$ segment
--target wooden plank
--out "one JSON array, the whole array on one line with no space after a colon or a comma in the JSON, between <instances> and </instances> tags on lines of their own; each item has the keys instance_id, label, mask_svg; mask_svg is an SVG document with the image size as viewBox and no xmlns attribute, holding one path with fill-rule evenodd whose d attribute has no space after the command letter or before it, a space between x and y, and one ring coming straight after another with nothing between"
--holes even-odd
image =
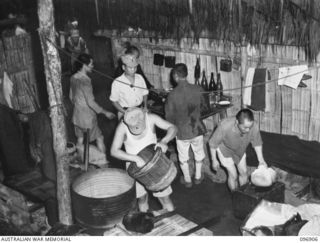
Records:
<instances>
[{"instance_id":1,"label":"wooden plank","mask_svg":"<svg viewBox=\"0 0 320 243\"><path fill-rule=\"evenodd\" d=\"M196 226L197 226L194 222L190 221L183 217L177 214L176 214L171 217L167 218L161 220L155 224L155 228L149 233L145 234L143 234L132 232L127 231L123 225L124 224L119 224L114 228L110 230L108 230L103 234L106 236L142 236L140 235L149 236L176 236ZM195 236L211 236L213 235L212 231L203 228L190 235Z\"/></svg>"}]
</instances>

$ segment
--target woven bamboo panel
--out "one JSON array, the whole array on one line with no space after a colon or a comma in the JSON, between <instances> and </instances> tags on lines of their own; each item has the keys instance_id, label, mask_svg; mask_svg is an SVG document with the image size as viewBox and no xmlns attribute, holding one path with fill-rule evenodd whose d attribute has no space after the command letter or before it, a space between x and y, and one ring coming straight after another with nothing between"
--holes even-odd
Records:
<instances>
[{"instance_id":1,"label":"woven bamboo panel","mask_svg":"<svg viewBox=\"0 0 320 243\"><path fill-rule=\"evenodd\" d=\"M36 96L37 92L36 84L31 82L30 76L28 71L24 71L20 72L17 72L9 75L9 76L11 80L14 84L13 99L13 103L14 109L20 110L24 113L31 113L35 111L37 109L36 104L37 100L33 100L38 96Z\"/></svg>"},{"instance_id":2,"label":"woven bamboo panel","mask_svg":"<svg viewBox=\"0 0 320 243\"><path fill-rule=\"evenodd\" d=\"M1 75L5 71L8 73L9 77L14 84L13 89L13 94L12 101L14 109L19 110L24 113L29 113L33 112L37 109L38 99L38 94L36 82L34 72L33 62L31 50L31 39L30 35L22 35L20 36L4 37L0 43L0 67Z\"/></svg>"},{"instance_id":3,"label":"woven bamboo panel","mask_svg":"<svg viewBox=\"0 0 320 243\"><path fill-rule=\"evenodd\" d=\"M309 135L309 140L315 140L319 141L320 139L320 114L319 110L320 102L320 84L318 80L319 78L319 69L314 69L316 70L311 70L310 74L311 74L313 78L312 79L310 83L311 95L310 111L311 110L310 116Z\"/></svg>"},{"instance_id":4,"label":"woven bamboo panel","mask_svg":"<svg viewBox=\"0 0 320 243\"><path fill-rule=\"evenodd\" d=\"M292 113L293 117L292 122L292 132L300 137L304 138L302 139L307 139L308 137L309 115L310 117L310 97L311 99L310 89L299 89L295 91L293 91L293 96Z\"/></svg>"},{"instance_id":5,"label":"woven bamboo panel","mask_svg":"<svg viewBox=\"0 0 320 243\"><path fill-rule=\"evenodd\" d=\"M5 57L4 49L3 44L3 43L0 39L0 75L2 79L2 76L3 72L7 69L7 65Z\"/></svg>"},{"instance_id":6,"label":"woven bamboo panel","mask_svg":"<svg viewBox=\"0 0 320 243\"><path fill-rule=\"evenodd\" d=\"M309 72L313 79L305 81L308 87L303 89L299 88L295 90L285 86L278 86L277 82L278 74L278 68L288 66L306 64L306 54L304 49L292 46L268 45L262 45L261 48L256 47L251 49L248 55L246 69L250 67L264 67L269 69L271 76L271 80L276 80L266 85L266 110L263 112L254 112L256 120L259 122L260 129L264 131L277 133L297 135L298 137L303 139L320 141L320 89L319 70L312 67L309 68ZM220 60L229 56L232 58L239 55L239 48L227 42L200 38L198 43L193 42L192 39L182 39L180 43L169 39L150 42L149 38L141 38L132 40L140 44L143 51L141 58L143 61L143 69L150 80L157 88L167 88L168 86L170 68L160 67L153 65L153 53L159 53L165 55L174 55L176 58L176 63L181 62L185 63L188 67L189 74L188 79L189 83L194 83L194 69L196 62L196 58L200 56L201 76L204 69L209 82L211 72L214 72L215 81L216 79L217 71L221 73L221 79L225 90L228 89L240 88L241 84L240 76L242 72L234 70L231 72L220 72ZM228 115L235 115L240 108L240 101L241 90L234 90L224 92L233 97L233 107L228 110ZM211 124L211 120L207 120L208 125Z\"/></svg>"},{"instance_id":7,"label":"woven bamboo panel","mask_svg":"<svg viewBox=\"0 0 320 243\"><path fill-rule=\"evenodd\" d=\"M3 43L5 52L5 56L7 65L7 71L12 73L13 72L19 71L23 69L25 69L30 65L30 61L32 61L31 48L31 37L28 35L23 35L21 36L4 37L3 39Z\"/></svg>"}]
</instances>

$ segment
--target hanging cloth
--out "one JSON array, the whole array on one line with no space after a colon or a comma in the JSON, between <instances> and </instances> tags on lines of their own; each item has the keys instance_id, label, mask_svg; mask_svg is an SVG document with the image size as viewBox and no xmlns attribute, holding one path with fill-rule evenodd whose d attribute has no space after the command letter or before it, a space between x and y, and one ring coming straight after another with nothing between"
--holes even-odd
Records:
<instances>
[{"instance_id":1,"label":"hanging cloth","mask_svg":"<svg viewBox=\"0 0 320 243\"><path fill-rule=\"evenodd\" d=\"M251 98L251 104L250 108L257 111L264 111L266 106L265 98L266 96L266 83L265 83L267 79L267 69L265 68L258 68L260 69L255 69L252 85L253 85L252 89Z\"/></svg>"},{"instance_id":2,"label":"hanging cloth","mask_svg":"<svg viewBox=\"0 0 320 243\"><path fill-rule=\"evenodd\" d=\"M279 74L278 81L278 85L285 85L292 88L297 89L298 86L303 76L303 75L308 73L308 66L306 65L295 65L297 66L283 67L279 68Z\"/></svg>"},{"instance_id":3,"label":"hanging cloth","mask_svg":"<svg viewBox=\"0 0 320 243\"><path fill-rule=\"evenodd\" d=\"M1 82L0 83L0 90L1 94L0 95L1 99L1 103L8 106L8 107L13 108L12 101L11 103L11 98L13 94L13 83L10 79L7 73L8 72L4 72L2 82ZM0 82L1 80L0 78Z\"/></svg>"},{"instance_id":4,"label":"hanging cloth","mask_svg":"<svg viewBox=\"0 0 320 243\"><path fill-rule=\"evenodd\" d=\"M251 100L252 86L253 78L255 70L255 68L249 67L247 73L246 78L244 86L245 86L243 94L243 104L247 106L250 106L251 104Z\"/></svg>"}]
</instances>

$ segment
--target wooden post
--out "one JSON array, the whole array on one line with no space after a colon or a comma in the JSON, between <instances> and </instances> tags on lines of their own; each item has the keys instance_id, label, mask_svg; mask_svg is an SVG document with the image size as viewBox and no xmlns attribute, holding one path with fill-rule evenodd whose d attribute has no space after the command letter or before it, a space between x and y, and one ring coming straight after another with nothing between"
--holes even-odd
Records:
<instances>
[{"instance_id":1,"label":"wooden post","mask_svg":"<svg viewBox=\"0 0 320 243\"><path fill-rule=\"evenodd\" d=\"M241 110L243 107L243 85L245 82L246 75L247 63L247 46L244 38L243 38L241 46L241 92L240 96L241 102Z\"/></svg>"},{"instance_id":2,"label":"wooden post","mask_svg":"<svg viewBox=\"0 0 320 243\"><path fill-rule=\"evenodd\" d=\"M54 24L54 9L52 0L38 0L39 32L44 62L47 90L49 96L50 112L51 122L53 134L53 143L57 165L57 196L59 208L59 219L61 223L68 225L72 224L71 204L70 193L69 164L68 158L66 155L66 148L67 140L63 106L63 99L61 81L61 64L57 49L56 48L56 40Z\"/></svg>"},{"instance_id":3,"label":"wooden post","mask_svg":"<svg viewBox=\"0 0 320 243\"><path fill-rule=\"evenodd\" d=\"M189 0L188 2L189 8L189 13L192 14L193 12L193 0Z\"/></svg>"}]
</instances>

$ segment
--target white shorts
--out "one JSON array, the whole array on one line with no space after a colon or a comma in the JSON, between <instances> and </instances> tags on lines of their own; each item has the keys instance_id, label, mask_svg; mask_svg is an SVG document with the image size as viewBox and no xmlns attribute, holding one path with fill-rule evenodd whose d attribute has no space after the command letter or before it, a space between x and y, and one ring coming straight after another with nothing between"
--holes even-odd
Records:
<instances>
[{"instance_id":1,"label":"white shorts","mask_svg":"<svg viewBox=\"0 0 320 243\"><path fill-rule=\"evenodd\" d=\"M147 195L147 192L144 186L143 185L136 181L136 198L139 198L145 195L146 193ZM172 192L172 189L170 185L169 187L168 187L164 190L159 192L155 192L154 191L153 196L158 198L161 197L169 196Z\"/></svg>"},{"instance_id":2,"label":"white shorts","mask_svg":"<svg viewBox=\"0 0 320 243\"><path fill-rule=\"evenodd\" d=\"M222 165L223 166L228 168L229 167L236 165L237 167L241 166L240 167L246 168L246 153L244 153L244 154L240 160L240 161L237 165L234 161L232 157L225 157L219 148L217 148L217 153L219 158Z\"/></svg>"},{"instance_id":3,"label":"white shorts","mask_svg":"<svg viewBox=\"0 0 320 243\"><path fill-rule=\"evenodd\" d=\"M189 149L190 145L191 145L195 158L196 161L202 161L205 157L204 144L203 140L203 136L202 135L188 140L180 140L176 139L177 148L179 160L181 162L187 162L189 159Z\"/></svg>"},{"instance_id":4,"label":"white shorts","mask_svg":"<svg viewBox=\"0 0 320 243\"><path fill-rule=\"evenodd\" d=\"M145 187L137 181L135 182L136 190L136 198L139 198L147 194L147 191ZM172 193L172 189L171 186L170 186L163 190L164 191L154 192L153 195L155 197L163 197L168 196ZM127 170L129 168L130 162L127 162L126 165Z\"/></svg>"}]
</instances>

